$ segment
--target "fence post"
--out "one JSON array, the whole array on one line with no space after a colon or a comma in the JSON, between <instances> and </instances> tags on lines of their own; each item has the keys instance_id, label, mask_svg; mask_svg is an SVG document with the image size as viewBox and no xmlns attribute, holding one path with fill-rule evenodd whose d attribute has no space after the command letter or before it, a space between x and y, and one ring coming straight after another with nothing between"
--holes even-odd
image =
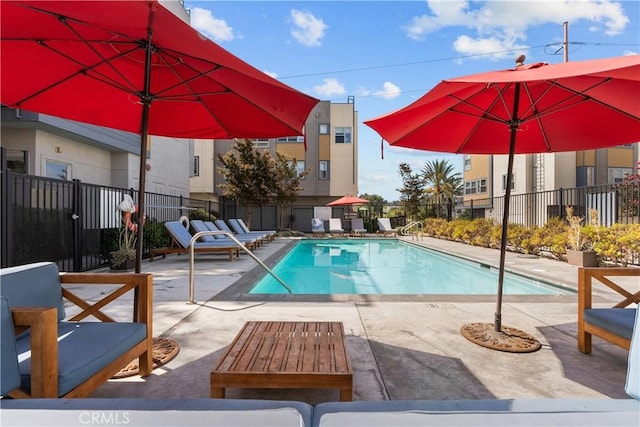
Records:
<instances>
[{"instance_id":1,"label":"fence post","mask_svg":"<svg viewBox=\"0 0 640 427\"><path fill-rule=\"evenodd\" d=\"M8 266L9 241L8 228L9 197L8 172L6 154L6 147L0 147L0 186L1 197L0 204L2 222L0 220L0 266L4 268ZM11 204L13 207L13 200Z\"/></svg>"},{"instance_id":2,"label":"fence post","mask_svg":"<svg viewBox=\"0 0 640 427\"><path fill-rule=\"evenodd\" d=\"M471 220L475 219L474 218L474 201L475 200L471 199L470 204L471 213L470 216Z\"/></svg>"},{"instance_id":3,"label":"fence post","mask_svg":"<svg viewBox=\"0 0 640 427\"><path fill-rule=\"evenodd\" d=\"M72 220L73 240L73 271L78 272L83 271L84 268L83 263L83 247L82 243L83 227L83 219L84 212L82 212L82 207L83 205L82 200L81 181L78 179L73 179L72 196L73 199L72 204L72 212L68 220Z\"/></svg>"},{"instance_id":4,"label":"fence post","mask_svg":"<svg viewBox=\"0 0 640 427\"><path fill-rule=\"evenodd\" d=\"M564 199L564 193L563 188L559 188L559 211L560 219L564 219L565 218Z\"/></svg>"}]
</instances>

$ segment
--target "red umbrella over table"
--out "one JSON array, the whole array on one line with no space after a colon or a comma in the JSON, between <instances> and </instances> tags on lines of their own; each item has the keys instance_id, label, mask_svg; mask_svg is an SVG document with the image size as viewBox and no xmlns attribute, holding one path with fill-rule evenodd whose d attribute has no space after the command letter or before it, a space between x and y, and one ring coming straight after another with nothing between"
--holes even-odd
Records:
<instances>
[{"instance_id":1,"label":"red umbrella over table","mask_svg":"<svg viewBox=\"0 0 640 427\"><path fill-rule=\"evenodd\" d=\"M346 195L342 197L331 202L326 205L329 206L338 206L345 205L362 204L369 203L369 200L349 195Z\"/></svg>"},{"instance_id":2,"label":"red umbrella over table","mask_svg":"<svg viewBox=\"0 0 640 427\"><path fill-rule=\"evenodd\" d=\"M132 1L0 1L1 69L0 103L12 107L141 134L139 194L139 213L144 214L145 172L148 134L181 138L262 138L301 135L309 112L319 101L273 79L225 50L199 33L155 0ZM143 226L138 229L136 272L140 271Z\"/></svg>"},{"instance_id":3,"label":"red umbrella over table","mask_svg":"<svg viewBox=\"0 0 640 427\"><path fill-rule=\"evenodd\" d=\"M627 56L565 63L553 65L545 63L524 64L524 56L520 57L515 68L444 80L415 102L401 109L364 122L392 145L431 151L476 154L508 154L507 182L511 182L514 154L572 151L600 148L640 141L640 55ZM503 215L497 305L494 324L465 324L462 329L463 335L481 345L507 351L534 351L541 347L533 337L513 328L503 328L501 322L501 310L511 186L506 185Z\"/></svg>"}]
</instances>

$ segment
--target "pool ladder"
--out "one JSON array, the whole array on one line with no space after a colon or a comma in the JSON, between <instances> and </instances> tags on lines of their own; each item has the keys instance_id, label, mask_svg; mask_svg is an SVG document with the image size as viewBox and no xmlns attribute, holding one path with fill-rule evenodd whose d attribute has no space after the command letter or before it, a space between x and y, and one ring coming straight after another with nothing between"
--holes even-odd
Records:
<instances>
[{"instance_id":1,"label":"pool ladder","mask_svg":"<svg viewBox=\"0 0 640 427\"><path fill-rule=\"evenodd\" d=\"M191 304L195 303L194 274L195 249L194 244L200 237L205 236L225 235L231 239L238 247L244 251L269 273L273 277L286 289L288 293L292 293L291 288L268 267L257 257L241 242L235 237L233 233L223 230L218 231L207 231L197 232L191 239L189 245L189 299L188 303Z\"/></svg>"},{"instance_id":2,"label":"pool ladder","mask_svg":"<svg viewBox=\"0 0 640 427\"><path fill-rule=\"evenodd\" d=\"M411 235L418 232L418 231L422 231L423 227L423 223L420 221L413 221L408 224L404 226L399 229L399 234L405 236Z\"/></svg>"}]
</instances>

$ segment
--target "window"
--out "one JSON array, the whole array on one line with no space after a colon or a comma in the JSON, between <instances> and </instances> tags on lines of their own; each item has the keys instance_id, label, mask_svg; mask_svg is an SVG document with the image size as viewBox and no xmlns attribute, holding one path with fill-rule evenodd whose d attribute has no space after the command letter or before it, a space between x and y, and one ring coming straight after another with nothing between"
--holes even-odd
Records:
<instances>
[{"instance_id":1,"label":"window","mask_svg":"<svg viewBox=\"0 0 640 427\"><path fill-rule=\"evenodd\" d=\"M633 168L608 168L608 183L615 183L622 182L627 174L629 175L633 173Z\"/></svg>"},{"instance_id":2,"label":"window","mask_svg":"<svg viewBox=\"0 0 640 427\"><path fill-rule=\"evenodd\" d=\"M507 185L507 176L508 175L504 174L502 176L502 191L506 191ZM510 189L513 190L515 186L514 184L515 182L515 173L511 178Z\"/></svg>"},{"instance_id":3,"label":"window","mask_svg":"<svg viewBox=\"0 0 640 427\"><path fill-rule=\"evenodd\" d=\"M192 176L199 176L199 156L194 156L193 159L193 165Z\"/></svg>"},{"instance_id":4,"label":"window","mask_svg":"<svg viewBox=\"0 0 640 427\"><path fill-rule=\"evenodd\" d=\"M466 171L471 169L471 155L465 154L463 158L464 160L464 170Z\"/></svg>"},{"instance_id":5,"label":"window","mask_svg":"<svg viewBox=\"0 0 640 427\"><path fill-rule=\"evenodd\" d=\"M21 150L16 150L6 149L7 164L7 168L11 171L17 173L28 173L27 168L28 160L28 152Z\"/></svg>"},{"instance_id":6,"label":"window","mask_svg":"<svg viewBox=\"0 0 640 427\"><path fill-rule=\"evenodd\" d=\"M270 144L269 143L269 139L254 139L252 144L254 148L269 148Z\"/></svg>"},{"instance_id":7,"label":"window","mask_svg":"<svg viewBox=\"0 0 640 427\"><path fill-rule=\"evenodd\" d=\"M464 194L466 195L482 193L486 193L487 189L486 178L481 178L483 179L479 179L465 182Z\"/></svg>"},{"instance_id":8,"label":"window","mask_svg":"<svg viewBox=\"0 0 640 427\"><path fill-rule=\"evenodd\" d=\"M319 124L319 134L329 134L329 124Z\"/></svg>"},{"instance_id":9,"label":"window","mask_svg":"<svg viewBox=\"0 0 640 427\"><path fill-rule=\"evenodd\" d=\"M320 161L319 164L319 174L318 179L323 180L327 180L328 178L328 161Z\"/></svg>"},{"instance_id":10,"label":"window","mask_svg":"<svg viewBox=\"0 0 640 427\"><path fill-rule=\"evenodd\" d=\"M336 127L335 140L336 143L351 143L351 127Z\"/></svg>"},{"instance_id":11,"label":"window","mask_svg":"<svg viewBox=\"0 0 640 427\"><path fill-rule=\"evenodd\" d=\"M595 169L592 165L592 167L586 167L586 184L587 186L591 186L595 185Z\"/></svg>"},{"instance_id":12,"label":"window","mask_svg":"<svg viewBox=\"0 0 640 427\"><path fill-rule=\"evenodd\" d=\"M277 142L292 142L303 143L304 141L304 137L302 136L291 136L289 137L282 137L277 139Z\"/></svg>"},{"instance_id":13,"label":"window","mask_svg":"<svg viewBox=\"0 0 640 427\"><path fill-rule=\"evenodd\" d=\"M66 180L71 180L71 165L50 160L46 160L46 177L51 178Z\"/></svg>"},{"instance_id":14,"label":"window","mask_svg":"<svg viewBox=\"0 0 640 427\"><path fill-rule=\"evenodd\" d=\"M305 170L305 161L297 161L296 166L296 176L299 176L303 174ZM301 178L304 179L304 178L305 177Z\"/></svg>"}]
</instances>

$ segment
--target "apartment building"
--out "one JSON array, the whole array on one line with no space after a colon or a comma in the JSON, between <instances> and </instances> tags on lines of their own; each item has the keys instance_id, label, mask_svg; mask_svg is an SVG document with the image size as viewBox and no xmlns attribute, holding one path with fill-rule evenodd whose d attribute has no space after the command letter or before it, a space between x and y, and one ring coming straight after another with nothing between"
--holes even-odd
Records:
<instances>
[{"instance_id":1,"label":"apartment building","mask_svg":"<svg viewBox=\"0 0 640 427\"><path fill-rule=\"evenodd\" d=\"M254 140L254 146L259 149L269 150L274 155L277 151L296 159L298 171L311 170L302 181L303 190L296 204L322 206L335 199L346 194L358 195L358 117L353 98L351 97L344 103L320 101L308 117L305 128L306 137L298 136ZM191 198L215 200L224 195L218 185L223 179L218 170L219 166L217 160L219 154L223 154L232 149L234 140L195 140L191 182Z\"/></svg>"},{"instance_id":2,"label":"apartment building","mask_svg":"<svg viewBox=\"0 0 640 427\"><path fill-rule=\"evenodd\" d=\"M511 183L512 195L539 192L558 189L610 184L621 182L627 174L637 173L640 162L639 143L635 143L602 149L556 153L524 154L514 156L513 177ZM474 217L498 218L501 214L494 209L492 198L503 196L506 190L506 176L508 161L508 155L465 155L463 175L464 181L464 206L468 209L472 208ZM548 216L553 213L547 211L547 206L538 206L514 215ZM530 222L530 218L511 217L510 221L522 223Z\"/></svg>"}]
</instances>

